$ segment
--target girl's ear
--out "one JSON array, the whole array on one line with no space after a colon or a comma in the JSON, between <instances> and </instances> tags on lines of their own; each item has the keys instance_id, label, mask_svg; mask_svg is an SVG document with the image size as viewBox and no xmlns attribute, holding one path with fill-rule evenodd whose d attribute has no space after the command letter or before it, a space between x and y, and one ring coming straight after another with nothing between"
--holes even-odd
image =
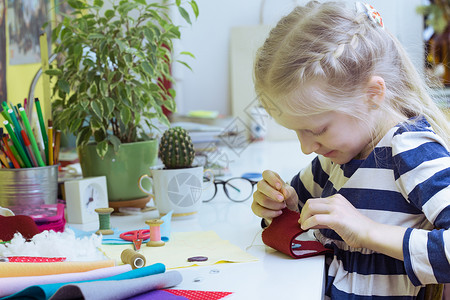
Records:
<instances>
[{"instance_id":1,"label":"girl's ear","mask_svg":"<svg viewBox=\"0 0 450 300\"><path fill-rule=\"evenodd\" d=\"M367 103L369 107L369 109L376 109L381 105L385 98L385 94L386 90L385 82L383 78L378 76L372 76L370 80L369 81L367 91Z\"/></svg>"}]
</instances>

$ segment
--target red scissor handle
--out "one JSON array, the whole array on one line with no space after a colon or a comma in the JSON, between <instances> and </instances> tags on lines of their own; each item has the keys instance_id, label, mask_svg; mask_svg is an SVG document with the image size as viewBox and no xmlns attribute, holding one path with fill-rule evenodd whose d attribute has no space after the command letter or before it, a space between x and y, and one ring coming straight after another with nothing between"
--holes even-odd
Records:
<instances>
[{"instance_id":1,"label":"red scissor handle","mask_svg":"<svg viewBox=\"0 0 450 300\"><path fill-rule=\"evenodd\" d=\"M135 230L124 232L120 234L120 238L121 238L128 241L134 241L138 239L140 239L144 240L149 238L150 236L150 230L148 229L142 229L140 230Z\"/></svg>"}]
</instances>

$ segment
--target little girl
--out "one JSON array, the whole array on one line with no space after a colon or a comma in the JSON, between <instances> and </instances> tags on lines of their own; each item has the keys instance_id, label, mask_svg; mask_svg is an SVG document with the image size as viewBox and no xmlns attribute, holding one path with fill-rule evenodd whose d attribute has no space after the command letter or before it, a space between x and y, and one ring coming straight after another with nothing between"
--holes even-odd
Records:
<instances>
[{"instance_id":1,"label":"little girl","mask_svg":"<svg viewBox=\"0 0 450 300\"><path fill-rule=\"evenodd\" d=\"M320 3L313 1L282 18L257 53L254 69L255 87L262 104L270 114L275 105L278 113L271 116L282 126L295 131L305 154L314 153L319 155L287 185L276 172L265 170L254 196L251 210L268 224L274 218L280 215L285 207L301 212L299 222L303 230L316 229L316 238L335 253L327 262L326 297L333 299L424 299L426 292L425 285L450 282L450 182L449 123L427 93L425 85L396 38L385 29L380 15L369 5L358 3L350 9L339 3Z\"/></svg>"}]
</instances>

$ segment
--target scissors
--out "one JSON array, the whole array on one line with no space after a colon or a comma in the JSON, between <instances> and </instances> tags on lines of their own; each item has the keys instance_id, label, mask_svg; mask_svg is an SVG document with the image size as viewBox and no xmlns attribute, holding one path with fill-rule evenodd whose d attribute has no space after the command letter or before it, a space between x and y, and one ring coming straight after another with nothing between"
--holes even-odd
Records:
<instances>
[{"instance_id":1,"label":"scissors","mask_svg":"<svg viewBox=\"0 0 450 300\"><path fill-rule=\"evenodd\" d=\"M139 251L143 240L148 239L150 236L150 230L148 229L138 229L140 230L135 230L124 232L120 234L120 238L132 242L136 251Z\"/></svg>"}]
</instances>

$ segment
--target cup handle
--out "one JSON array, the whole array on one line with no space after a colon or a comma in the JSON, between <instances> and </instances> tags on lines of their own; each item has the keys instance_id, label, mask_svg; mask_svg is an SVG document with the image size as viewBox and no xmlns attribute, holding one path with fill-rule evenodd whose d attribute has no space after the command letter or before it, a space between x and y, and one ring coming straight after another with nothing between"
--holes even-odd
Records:
<instances>
[{"instance_id":1,"label":"cup handle","mask_svg":"<svg viewBox=\"0 0 450 300\"><path fill-rule=\"evenodd\" d=\"M205 180L203 186L202 184L202 189L204 190L209 188L214 182L214 174L212 170L210 169L205 169L203 173L203 178L208 178L209 180L205 182Z\"/></svg>"},{"instance_id":2,"label":"cup handle","mask_svg":"<svg viewBox=\"0 0 450 300\"><path fill-rule=\"evenodd\" d=\"M145 174L141 176L138 181L138 186L141 191L149 195L153 198L154 198L153 192L154 191L145 189L142 185L142 181L147 178L151 182L151 186L153 186L153 181L152 177L146 174Z\"/></svg>"}]
</instances>

